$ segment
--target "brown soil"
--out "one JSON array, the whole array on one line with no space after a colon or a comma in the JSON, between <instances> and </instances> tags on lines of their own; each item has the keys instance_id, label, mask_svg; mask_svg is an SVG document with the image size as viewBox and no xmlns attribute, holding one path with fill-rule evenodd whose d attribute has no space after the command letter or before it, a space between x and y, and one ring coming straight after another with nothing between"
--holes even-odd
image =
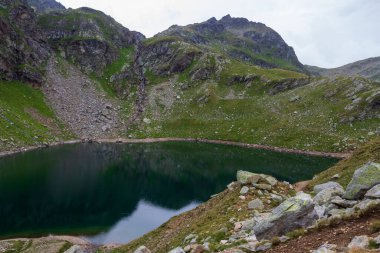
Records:
<instances>
[{"instance_id":1,"label":"brown soil","mask_svg":"<svg viewBox=\"0 0 380 253\"><path fill-rule=\"evenodd\" d=\"M347 247L353 237L363 235L367 235L373 237L379 236L379 233L372 233L370 230L370 225L371 221L380 219L380 208L377 208L364 217L359 218L351 221L345 221L333 227L329 227L323 228L316 232L312 232L301 237L296 239L291 240L286 243L281 244L265 252L268 253L308 253L312 250L315 250L325 243L334 244L341 248ZM380 250L373 250L371 251L354 251L357 252L380 252Z\"/></svg>"}]
</instances>

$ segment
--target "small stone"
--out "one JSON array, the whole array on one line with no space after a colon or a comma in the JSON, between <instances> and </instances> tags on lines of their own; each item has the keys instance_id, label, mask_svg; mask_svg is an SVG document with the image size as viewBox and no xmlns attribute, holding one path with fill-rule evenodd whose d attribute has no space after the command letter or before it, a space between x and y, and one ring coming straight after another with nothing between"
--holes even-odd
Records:
<instances>
[{"instance_id":1,"label":"small stone","mask_svg":"<svg viewBox=\"0 0 380 253\"><path fill-rule=\"evenodd\" d=\"M369 245L369 239L368 237L364 235L365 236L358 236L354 237L348 246L349 249L364 249L368 247Z\"/></svg>"},{"instance_id":2,"label":"small stone","mask_svg":"<svg viewBox=\"0 0 380 253\"><path fill-rule=\"evenodd\" d=\"M334 250L338 247L336 245L332 244L325 244L323 245L316 250L310 252L315 253L333 253L337 252Z\"/></svg>"},{"instance_id":3,"label":"small stone","mask_svg":"<svg viewBox=\"0 0 380 253\"><path fill-rule=\"evenodd\" d=\"M220 244L224 245L228 243L228 240L222 240L221 239Z\"/></svg>"},{"instance_id":4,"label":"small stone","mask_svg":"<svg viewBox=\"0 0 380 253\"><path fill-rule=\"evenodd\" d=\"M243 186L240 191L240 194L244 195L248 193L249 192L249 188L247 186Z\"/></svg>"},{"instance_id":5,"label":"small stone","mask_svg":"<svg viewBox=\"0 0 380 253\"><path fill-rule=\"evenodd\" d=\"M272 243L268 242L262 245L259 245L256 249L256 251L265 251L271 248L272 247Z\"/></svg>"},{"instance_id":6,"label":"small stone","mask_svg":"<svg viewBox=\"0 0 380 253\"><path fill-rule=\"evenodd\" d=\"M259 199L255 199L251 201L248 204L248 209L253 210L262 210L264 209L264 205L262 201Z\"/></svg>"},{"instance_id":7,"label":"small stone","mask_svg":"<svg viewBox=\"0 0 380 253\"><path fill-rule=\"evenodd\" d=\"M278 202L282 202L283 200L284 199L280 196L275 194L270 194L271 197L274 201Z\"/></svg>"},{"instance_id":8,"label":"small stone","mask_svg":"<svg viewBox=\"0 0 380 253\"><path fill-rule=\"evenodd\" d=\"M229 184L228 183L227 188L231 191L233 191L236 185L236 184L237 183L233 182Z\"/></svg>"},{"instance_id":9,"label":"small stone","mask_svg":"<svg viewBox=\"0 0 380 253\"><path fill-rule=\"evenodd\" d=\"M144 118L143 121L145 124L151 124L151 120L147 118Z\"/></svg>"},{"instance_id":10,"label":"small stone","mask_svg":"<svg viewBox=\"0 0 380 253\"><path fill-rule=\"evenodd\" d=\"M280 242L284 243L285 242L289 240L290 238L286 236L283 236L279 237Z\"/></svg>"},{"instance_id":11,"label":"small stone","mask_svg":"<svg viewBox=\"0 0 380 253\"><path fill-rule=\"evenodd\" d=\"M338 174L336 174L331 177L332 180L336 180L340 178L340 175Z\"/></svg>"},{"instance_id":12,"label":"small stone","mask_svg":"<svg viewBox=\"0 0 380 253\"><path fill-rule=\"evenodd\" d=\"M244 196L239 196L239 199L242 200L246 200L246 197Z\"/></svg>"},{"instance_id":13,"label":"small stone","mask_svg":"<svg viewBox=\"0 0 380 253\"><path fill-rule=\"evenodd\" d=\"M240 230L241 230L242 226L243 226L241 222L236 222L234 225L234 231L236 232Z\"/></svg>"}]
</instances>

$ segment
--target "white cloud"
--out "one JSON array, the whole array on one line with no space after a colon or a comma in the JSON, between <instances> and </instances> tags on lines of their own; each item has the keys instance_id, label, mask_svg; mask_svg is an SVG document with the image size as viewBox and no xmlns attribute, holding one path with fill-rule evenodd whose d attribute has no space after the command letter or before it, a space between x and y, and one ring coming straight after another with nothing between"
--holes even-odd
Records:
<instances>
[{"instance_id":1,"label":"white cloud","mask_svg":"<svg viewBox=\"0 0 380 253\"><path fill-rule=\"evenodd\" d=\"M288 44L293 46L301 62L322 67L336 67L351 62L369 57L380 56L380 35L378 28L380 21L380 1L376 0L254 0L162 0L106 0L60 0L67 7L76 8L86 6L100 10L112 16L129 29L139 31L148 36L152 36L174 24L183 25L204 21L212 17L220 18L227 14L237 17L246 17L252 21L261 22L279 32Z\"/></svg>"}]
</instances>

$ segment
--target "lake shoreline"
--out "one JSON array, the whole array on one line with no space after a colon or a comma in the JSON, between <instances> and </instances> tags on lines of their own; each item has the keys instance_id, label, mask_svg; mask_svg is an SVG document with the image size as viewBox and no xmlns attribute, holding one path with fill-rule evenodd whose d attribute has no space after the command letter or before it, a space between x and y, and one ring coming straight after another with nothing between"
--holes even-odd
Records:
<instances>
[{"instance_id":1,"label":"lake shoreline","mask_svg":"<svg viewBox=\"0 0 380 253\"><path fill-rule=\"evenodd\" d=\"M297 154L302 155L315 156L335 158L342 159L349 158L352 154L351 152L341 153L314 151L301 150L285 148L271 146L258 144L252 144L232 141L218 140L212 140L200 138L185 138L168 137L164 138L156 138L134 139L117 138L117 139L93 139L72 140L50 143L46 145L41 145L25 147L20 148L8 151L4 151L0 152L0 158L3 157L26 152L39 149L42 149L55 146L72 144L85 143L101 143L108 144L112 143L119 144L146 143L176 142L187 142L215 144L234 146L246 148L265 150L273 151L283 153Z\"/></svg>"}]
</instances>

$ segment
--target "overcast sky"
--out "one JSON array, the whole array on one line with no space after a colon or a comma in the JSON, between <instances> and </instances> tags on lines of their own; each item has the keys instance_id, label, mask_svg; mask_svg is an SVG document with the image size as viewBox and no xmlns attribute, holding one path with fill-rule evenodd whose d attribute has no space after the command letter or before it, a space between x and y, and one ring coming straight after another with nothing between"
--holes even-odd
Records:
<instances>
[{"instance_id":1,"label":"overcast sky","mask_svg":"<svg viewBox=\"0 0 380 253\"><path fill-rule=\"evenodd\" d=\"M182 25L204 21L212 17L220 18L227 14L236 17L245 17L252 21L261 22L276 30L290 46L294 47L297 55L302 63L324 67L337 67L354 61L376 56L380 56L380 0L189 0L58 0L67 7L75 8L85 6L100 10L112 16L129 29L138 31L149 37L175 24Z\"/></svg>"}]
</instances>

